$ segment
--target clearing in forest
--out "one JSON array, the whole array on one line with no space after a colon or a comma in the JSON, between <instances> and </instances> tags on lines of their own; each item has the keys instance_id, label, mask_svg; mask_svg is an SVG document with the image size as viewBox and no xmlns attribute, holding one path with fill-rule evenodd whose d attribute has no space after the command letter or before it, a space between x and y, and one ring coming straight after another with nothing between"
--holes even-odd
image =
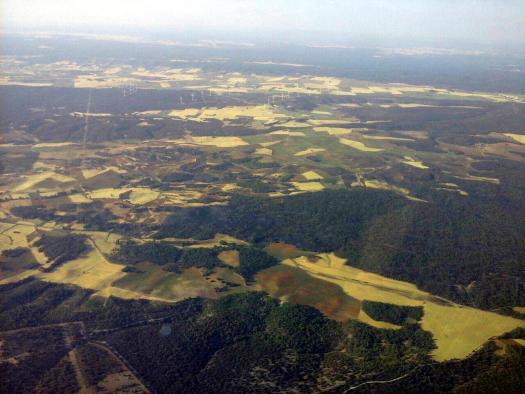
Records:
<instances>
[{"instance_id":1,"label":"clearing in forest","mask_svg":"<svg viewBox=\"0 0 525 394\"><path fill-rule=\"evenodd\" d=\"M194 297L217 298L217 294L215 291L215 286L205 279L201 271L194 267L186 269L179 274L165 271L161 268L153 264L144 262L136 265L138 272L130 272L113 283L113 286L145 295L171 301L179 301L187 298Z\"/></svg>"},{"instance_id":2,"label":"clearing in forest","mask_svg":"<svg viewBox=\"0 0 525 394\"><path fill-rule=\"evenodd\" d=\"M74 182L75 179L64 175L49 171L26 176L24 181L13 188L13 191L18 192L27 191L39 186L37 185L47 180L55 181L59 183L63 183Z\"/></svg>"},{"instance_id":3,"label":"clearing in forest","mask_svg":"<svg viewBox=\"0 0 525 394\"><path fill-rule=\"evenodd\" d=\"M260 155L272 155L272 150L267 148L257 148L254 153Z\"/></svg>"},{"instance_id":4,"label":"clearing in forest","mask_svg":"<svg viewBox=\"0 0 525 394\"><path fill-rule=\"evenodd\" d=\"M327 149L321 148L308 148L308 149L301 151L295 153L294 156L304 156L321 152L325 151Z\"/></svg>"},{"instance_id":5,"label":"clearing in forest","mask_svg":"<svg viewBox=\"0 0 525 394\"><path fill-rule=\"evenodd\" d=\"M367 146L361 142L352 140L345 138L340 138L339 141L340 143L351 147L358 150L366 152L378 152L383 151L383 149L377 148L372 148Z\"/></svg>"},{"instance_id":6,"label":"clearing in forest","mask_svg":"<svg viewBox=\"0 0 525 394\"><path fill-rule=\"evenodd\" d=\"M122 270L123 266L109 262L92 241L87 240L91 247L90 251L84 255L76 259L67 262L55 268L53 271L36 275L40 279L51 282L73 284L85 288L96 290L101 290L107 287L111 286L112 282L126 275Z\"/></svg>"},{"instance_id":7,"label":"clearing in forest","mask_svg":"<svg viewBox=\"0 0 525 394\"><path fill-rule=\"evenodd\" d=\"M421 169L427 169L430 168L422 163L422 162L415 159L409 156L405 156L403 161L401 162L403 163L410 166Z\"/></svg>"},{"instance_id":8,"label":"clearing in forest","mask_svg":"<svg viewBox=\"0 0 525 394\"><path fill-rule=\"evenodd\" d=\"M332 254L319 254L316 259L306 257L284 260L283 264L302 269L314 277L340 286L347 294L356 299L411 306L424 306L424 315L422 319L422 328L433 333L437 348L432 355L436 360L441 361L465 357L491 338L520 327L525 327L525 322L520 320L490 312L455 304L418 289L415 285L368 272L347 265L345 259Z\"/></svg>"},{"instance_id":9,"label":"clearing in forest","mask_svg":"<svg viewBox=\"0 0 525 394\"><path fill-rule=\"evenodd\" d=\"M270 255L280 260L302 256L306 256L314 253L298 249L296 246L282 242L273 242L266 246L264 250Z\"/></svg>"},{"instance_id":10,"label":"clearing in forest","mask_svg":"<svg viewBox=\"0 0 525 394\"><path fill-rule=\"evenodd\" d=\"M307 181L323 180L323 176L319 174L314 171L307 171L301 174Z\"/></svg>"},{"instance_id":11,"label":"clearing in forest","mask_svg":"<svg viewBox=\"0 0 525 394\"><path fill-rule=\"evenodd\" d=\"M352 318L357 318L360 311L360 302L354 298L345 294L340 287L314 277L300 269L284 265L279 265L269 268L256 275L256 281L263 290L271 295L284 301L315 307L328 317L337 320L342 321Z\"/></svg>"},{"instance_id":12,"label":"clearing in forest","mask_svg":"<svg viewBox=\"0 0 525 394\"><path fill-rule=\"evenodd\" d=\"M315 127L312 129L316 132L324 132L329 134L330 135L338 136L339 135L344 135L352 133L352 129L334 127L318 126L320 127Z\"/></svg>"},{"instance_id":13,"label":"clearing in forest","mask_svg":"<svg viewBox=\"0 0 525 394\"><path fill-rule=\"evenodd\" d=\"M228 148L249 145L246 141L239 137L233 136L224 137L202 136L191 136L191 142L200 145L214 146L220 148Z\"/></svg>"},{"instance_id":14,"label":"clearing in forest","mask_svg":"<svg viewBox=\"0 0 525 394\"><path fill-rule=\"evenodd\" d=\"M296 189L300 191L313 192L321 191L325 189L324 185L318 182L291 182L295 187Z\"/></svg>"},{"instance_id":15,"label":"clearing in forest","mask_svg":"<svg viewBox=\"0 0 525 394\"><path fill-rule=\"evenodd\" d=\"M270 132L271 135L278 135L295 136L305 136L304 132L298 131L281 130L277 130L277 131Z\"/></svg>"},{"instance_id":16,"label":"clearing in forest","mask_svg":"<svg viewBox=\"0 0 525 394\"><path fill-rule=\"evenodd\" d=\"M82 174L85 179L89 179L101 174L111 171L118 173L126 173L126 171L114 166L109 166L111 167L101 168L87 169L83 169L81 170Z\"/></svg>"},{"instance_id":17,"label":"clearing in forest","mask_svg":"<svg viewBox=\"0 0 525 394\"><path fill-rule=\"evenodd\" d=\"M525 135L509 133L504 133L505 136L510 138L517 142L522 143L520 144L525 144Z\"/></svg>"},{"instance_id":18,"label":"clearing in forest","mask_svg":"<svg viewBox=\"0 0 525 394\"><path fill-rule=\"evenodd\" d=\"M239 256L239 251L237 250L227 250L220 253L219 252L218 258L224 263L230 266L235 267L239 267L240 263Z\"/></svg>"},{"instance_id":19,"label":"clearing in forest","mask_svg":"<svg viewBox=\"0 0 525 394\"><path fill-rule=\"evenodd\" d=\"M274 111L271 107L264 105L255 105L253 106L228 106L221 108L216 108L206 107L201 109L195 108L189 108L181 110L173 110L169 112L169 116L187 120L202 121L206 121L212 119L217 119L221 121L239 119L237 118L246 117L252 118L255 120L270 122L274 121L279 118L288 117L285 115Z\"/></svg>"}]
</instances>

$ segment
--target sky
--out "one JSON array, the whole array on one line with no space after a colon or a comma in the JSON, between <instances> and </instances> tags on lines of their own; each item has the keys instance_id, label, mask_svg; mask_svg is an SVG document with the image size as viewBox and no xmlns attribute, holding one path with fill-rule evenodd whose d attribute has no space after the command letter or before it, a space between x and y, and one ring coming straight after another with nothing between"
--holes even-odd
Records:
<instances>
[{"instance_id":1,"label":"sky","mask_svg":"<svg viewBox=\"0 0 525 394\"><path fill-rule=\"evenodd\" d=\"M322 32L338 37L372 37L390 39L418 39L451 44L458 41L489 43L525 44L525 0L520 0L0 0L0 28L8 31L24 29L72 32L85 29L95 31L109 28L120 32L164 30L171 29L228 30L252 32Z\"/></svg>"}]
</instances>

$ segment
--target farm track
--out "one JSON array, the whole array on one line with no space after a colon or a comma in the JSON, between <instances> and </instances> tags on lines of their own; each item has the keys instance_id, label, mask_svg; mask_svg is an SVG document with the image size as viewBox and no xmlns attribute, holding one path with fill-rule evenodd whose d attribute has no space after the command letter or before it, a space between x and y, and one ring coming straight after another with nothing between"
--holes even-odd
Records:
<instances>
[{"instance_id":1,"label":"farm track","mask_svg":"<svg viewBox=\"0 0 525 394\"><path fill-rule=\"evenodd\" d=\"M89 386L84 375L82 367L81 367L76 348L73 348L68 354L69 361L73 367L77 383L80 389L79 392L83 394L91 393L93 391L89 389Z\"/></svg>"},{"instance_id":2,"label":"farm track","mask_svg":"<svg viewBox=\"0 0 525 394\"><path fill-rule=\"evenodd\" d=\"M15 224L14 224L10 227L7 228L0 232L0 235L2 235L9 239L10 241L10 245L13 245L13 238L10 236L4 233L12 229L18 225L18 223Z\"/></svg>"},{"instance_id":3,"label":"farm track","mask_svg":"<svg viewBox=\"0 0 525 394\"><path fill-rule=\"evenodd\" d=\"M92 98L92 92L90 89L89 93L87 105L85 118L85 122L83 138L83 145L85 146L86 144L89 131L89 119L91 106Z\"/></svg>"},{"instance_id":4,"label":"farm track","mask_svg":"<svg viewBox=\"0 0 525 394\"><path fill-rule=\"evenodd\" d=\"M98 341L90 341L89 344L94 346L110 355L114 360L116 362L135 379L136 383L141 387L143 393L147 393L149 394L154 393L154 390L148 388L143 379L139 378L140 375L138 373L127 361L122 355L115 350L108 344L104 342Z\"/></svg>"},{"instance_id":5,"label":"farm track","mask_svg":"<svg viewBox=\"0 0 525 394\"><path fill-rule=\"evenodd\" d=\"M18 332L30 330L34 330L41 329L57 327L65 327L69 325L74 325L78 324L82 326L82 330L83 336L85 332L84 323L83 321L72 321L74 322L69 322L50 324L35 326L31 326L23 327L11 330L0 331L0 334L14 334Z\"/></svg>"},{"instance_id":6,"label":"farm track","mask_svg":"<svg viewBox=\"0 0 525 394\"><path fill-rule=\"evenodd\" d=\"M77 383L80 389L80 393L90 393L89 385L83 371L78 355L76 347L74 344L73 334L70 332L68 324L63 326L64 341L66 348L71 349L68 354L69 361L73 367Z\"/></svg>"},{"instance_id":7,"label":"farm track","mask_svg":"<svg viewBox=\"0 0 525 394\"><path fill-rule=\"evenodd\" d=\"M359 384L355 386L351 386L342 393L347 393L368 385L379 384L388 384L396 382L404 379L412 375L423 368L428 366L444 364L440 362L432 362L430 363L422 364L415 367L408 372L398 377L392 379L386 380L373 380L364 382ZM452 360L445 362L445 364L456 364L464 361L471 357L484 346L485 346L486 342L472 351L469 355L462 359L458 359ZM496 338L490 338L490 342Z\"/></svg>"},{"instance_id":8,"label":"farm track","mask_svg":"<svg viewBox=\"0 0 525 394\"><path fill-rule=\"evenodd\" d=\"M96 334L110 333L124 329L154 323L159 322L167 318L163 317L134 322L110 329L98 330L94 330L87 334L84 321L79 321L24 327L12 330L0 331L0 334L15 334L19 332L36 330L50 328L62 328L64 341L64 345L69 351L67 356L74 370L75 378L80 389L79 393L84 394L89 394L97 392L89 385L84 373L84 367L78 354L75 342L75 334L73 330L74 326L79 327L80 337L84 341L89 337ZM92 345L109 354L112 359L121 366L124 371L129 373L140 388L140 392L150 394L156 392L153 388L146 384L139 374L128 362L125 358L108 344L104 342L95 340L88 340L85 344Z\"/></svg>"}]
</instances>

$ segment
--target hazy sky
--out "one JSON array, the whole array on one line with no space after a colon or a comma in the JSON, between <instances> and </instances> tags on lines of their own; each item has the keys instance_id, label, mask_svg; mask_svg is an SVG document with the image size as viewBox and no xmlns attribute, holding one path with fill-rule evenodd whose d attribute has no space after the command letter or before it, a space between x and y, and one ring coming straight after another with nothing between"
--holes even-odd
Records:
<instances>
[{"instance_id":1,"label":"hazy sky","mask_svg":"<svg viewBox=\"0 0 525 394\"><path fill-rule=\"evenodd\" d=\"M141 30L174 28L178 29L209 28L219 29L324 31L359 36L371 36L387 38L413 38L428 39L443 42L458 40L489 42L525 43L525 0L519 0L0 0L0 21L4 29L29 28L33 29L50 28L69 31L79 28L120 28L124 31L134 27Z\"/></svg>"}]
</instances>

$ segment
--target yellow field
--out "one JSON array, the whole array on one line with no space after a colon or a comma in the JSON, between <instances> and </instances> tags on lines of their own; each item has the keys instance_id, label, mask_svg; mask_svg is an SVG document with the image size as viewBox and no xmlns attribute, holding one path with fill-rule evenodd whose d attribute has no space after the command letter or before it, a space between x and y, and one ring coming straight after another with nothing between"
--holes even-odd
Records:
<instances>
[{"instance_id":1,"label":"yellow field","mask_svg":"<svg viewBox=\"0 0 525 394\"><path fill-rule=\"evenodd\" d=\"M264 249L268 254L280 260L302 256L305 256L311 254L310 252L298 249L295 245L289 244L282 242L273 242L268 244Z\"/></svg>"},{"instance_id":2,"label":"yellow field","mask_svg":"<svg viewBox=\"0 0 525 394\"><path fill-rule=\"evenodd\" d=\"M183 118L183 119L196 117L201 113L201 109L191 108L186 108L188 109L179 110L175 110L171 111L168 115L174 117Z\"/></svg>"},{"instance_id":3,"label":"yellow field","mask_svg":"<svg viewBox=\"0 0 525 394\"><path fill-rule=\"evenodd\" d=\"M260 83L257 90L264 91L284 92L306 94L319 94L329 92L332 94L344 93L339 88L341 80L337 78L327 77L319 77L303 76L301 77L287 78L287 81L282 78L268 78Z\"/></svg>"},{"instance_id":4,"label":"yellow field","mask_svg":"<svg viewBox=\"0 0 525 394\"><path fill-rule=\"evenodd\" d=\"M16 85L20 86L39 87L48 87L53 85L50 83L29 82L16 81L12 81L7 78L0 78L0 85Z\"/></svg>"},{"instance_id":5,"label":"yellow field","mask_svg":"<svg viewBox=\"0 0 525 394\"><path fill-rule=\"evenodd\" d=\"M87 193L87 198L92 199L118 199L122 193L131 192L127 198L132 204L139 205L146 204L156 199L160 196L160 192L151 189L146 187L135 187L133 188L109 188L97 189L93 191ZM83 197L74 197L80 199Z\"/></svg>"},{"instance_id":6,"label":"yellow field","mask_svg":"<svg viewBox=\"0 0 525 394\"><path fill-rule=\"evenodd\" d=\"M86 169L82 169L82 174L85 179L89 179L95 176L111 171L119 173L126 173L126 171L114 166L109 166L111 167L104 168Z\"/></svg>"},{"instance_id":7,"label":"yellow field","mask_svg":"<svg viewBox=\"0 0 525 394\"><path fill-rule=\"evenodd\" d=\"M108 262L104 256L100 253L91 240L89 242L93 248L86 255L60 265L51 272L38 274L37 277L46 281L58 283L67 283L94 290L101 290L111 286L112 282L126 275L122 270L123 266Z\"/></svg>"},{"instance_id":8,"label":"yellow field","mask_svg":"<svg viewBox=\"0 0 525 394\"><path fill-rule=\"evenodd\" d=\"M318 127L314 127L313 130L317 132L324 132L329 134L330 135L338 136L339 135L344 135L352 133L352 129L341 128L333 127L326 127L320 126Z\"/></svg>"},{"instance_id":9,"label":"yellow field","mask_svg":"<svg viewBox=\"0 0 525 394\"><path fill-rule=\"evenodd\" d=\"M108 88L125 86L126 85L139 82L140 81L134 78L111 76L100 76L89 74L84 75L80 75L75 78L74 83L74 88Z\"/></svg>"},{"instance_id":10,"label":"yellow field","mask_svg":"<svg viewBox=\"0 0 525 394\"><path fill-rule=\"evenodd\" d=\"M202 197L202 193L196 191L188 190L183 190L179 192L163 192L160 198L166 198L171 204L178 205L186 206L190 201L198 199Z\"/></svg>"},{"instance_id":11,"label":"yellow field","mask_svg":"<svg viewBox=\"0 0 525 394\"><path fill-rule=\"evenodd\" d=\"M27 270L15 275L9 276L5 278L0 277L0 285L8 284L11 283L15 283L38 274L41 272L37 269L29 269L31 270Z\"/></svg>"},{"instance_id":12,"label":"yellow field","mask_svg":"<svg viewBox=\"0 0 525 394\"><path fill-rule=\"evenodd\" d=\"M264 142L259 143L259 145L264 146L262 147L267 147L277 144L281 142L279 139L278 141Z\"/></svg>"},{"instance_id":13,"label":"yellow field","mask_svg":"<svg viewBox=\"0 0 525 394\"><path fill-rule=\"evenodd\" d=\"M305 156L311 154L313 154L325 151L325 149L323 148L308 148L308 149L301 151L295 153L294 156Z\"/></svg>"},{"instance_id":14,"label":"yellow field","mask_svg":"<svg viewBox=\"0 0 525 394\"><path fill-rule=\"evenodd\" d=\"M1 233L0 236L0 250L10 249L20 247L28 247L30 246L26 237L31 234L36 230L36 226L31 223L23 224L22 225L20 221L18 224L2 223L2 226L0 228Z\"/></svg>"},{"instance_id":15,"label":"yellow field","mask_svg":"<svg viewBox=\"0 0 525 394\"><path fill-rule=\"evenodd\" d=\"M512 308L515 309L513 310L519 313L524 314L525 314L525 307L517 306Z\"/></svg>"},{"instance_id":16,"label":"yellow field","mask_svg":"<svg viewBox=\"0 0 525 394\"><path fill-rule=\"evenodd\" d=\"M396 104L401 108L418 108L435 107L439 107L439 106L423 104L413 103L398 103L400 104Z\"/></svg>"},{"instance_id":17,"label":"yellow field","mask_svg":"<svg viewBox=\"0 0 525 394\"><path fill-rule=\"evenodd\" d=\"M404 131L399 131L400 134L406 135L413 138L418 139L428 139L428 135L426 132L422 131L416 131L402 130Z\"/></svg>"},{"instance_id":18,"label":"yellow field","mask_svg":"<svg viewBox=\"0 0 525 394\"><path fill-rule=\"evenodd\" d=\"M363 135L362 137L367 139L378 140L383 140L402 141L416 141L413 139L409 138L405 138L386 136L367 135Z\"/></svg>"},{"instance_id":19,"label":"yellow field","mask_svg":"<svg viewBox=\"0 0 525 394\"><path fill-rule=\"evenodd\" d=\"M135 112L132 114L137 115L142 115L147 116L156 115L160 115L162 111L158 110L149 110L147 111Z\"/></svg>"},{"instance_id":20,"label":"yellow field","mask_svg":"<svg viewBox=\"0 0 525 394\"><path fill-rule=\"evenodd\" d=\"M83 231L79 234L84 234L90 238L95 244L102 253L110 255L116 247L117 241L123 237L119 234L97 231Z\"/></svg>"},{"instance_id":21,"label":"yellow field","mask_svg":"<svg viewBox=\"0 0 525 394\"><path fill-rule=\"evenodd\" d=\"M32 146L32 147L37 149L40 148L56 148L73 145L76 145L76 143L70 142L61 142L59 143L39 143Z\"/></svg>"},{"instance_id":22,"label":"yellow field","mask_svg":"<svg viewBox=\"0 0 525 394\"><path fill-rule=\"evenodd\" d=\"M373 319L369 316L361 309L357 317L358 320L369 325L382 329L398 329L402 327L388 322L378 321Z\"/></svg>"},{"instance_id":23,"label":"yellow field","mask_svg":"<svg viewBox=\"0 0 525 394\"><path fill-rule=\"evenodd\" d=\"M192 136L190 141L196 144L203 145L213 146L221 148L227 148L248 145L250 145L240 137L231 136L225 137L193 136Z\"/></svg>"},{"instance_id":24,"label":"yellow field","mask_svg":"<svg viewBox=\"0 0 525 394\"><path fill-rule=\"evenodd\" d=\"M151 79L157 79L157 82L164 81L194 81L202 79L197 75L200 70L198 69L195 71L191 69L183 70L185 69L163 69L156 71L149 71L144 68L140 68L130 74L134 76Z\"/></svg>"},{"instance_id":25,"label":"yellow field","mask_svg":"<svg viewBox=\"0 0 525 394\"><path fill-rule=\"evenodd\" d=\"M89 117L109 117L113 116L113 114L107 113L95 113L77 112L73 112L69 114L72 116L81 117L91 116Z\"/></svg>"},{"instance_id":26,"label":"yellow field","mask_svg":"<svg viewBox=\"0 0 525 394\"><path fill-rule=\"evenodd\" d=\"M229 120L237 119L240 117L250 117L255 120L264 121L273 121L279 118L287 117L286 115L274 112L273 108L265 105L257 105L253 106L231 106L220 108L204 108L202 109L190 108L182 110L174 110L169 112L169 116L183 119L187 119L201 121L205 121L210 119Z\"/></svg>"},{"instance_id":27,"label":"yellow field","mask_svg":"<svg viewBox=\"0 0 525 394\"><path fill-rule=\"evenodd\" d=\"M351 140L346 138L340 138L339 141L340 143L351 147L358 150L366 152L379 152L384 150L379 148L374 148L368 147L362 143L358 141Z\"/></svg>"},{"instance_id":28,"label":"yellow field","mask_svg":"<svg viewBox=\"0 0 525 394\"><path fill-rule=\"evenodd\" d=\"M75 179L67 176L50 171L45 172L32 175L28 175L24 181L13 188L13 191L17 192L29 190L42 181L50 179L63 183L71 182L75 181Z\"/></svg>"},{"instance_id":29,"label":"yellow field","mask_svg":"<svg viewBox=\"0 0 525 394\"><path fill-rule=\"evenodd\" d=\"M115 282L129 274L122 272L123 266L109 262L104 255L112 252L121 236L116 234L94 231L82 231L78 233L86 235L91 248L87 253L76 259L65 263L57 267L52 272L42 272L36 269L29 270L6 278L0 278L0 284L15 282L30 276L49 282L71 284L97 291L95 295L107 297L114 296L130 299L146 299L167 302L177 301L192 296L202 296L217 297L213 287L202 275L200 271L194 268L186 270L181 275L176 275L164 272L160 268L152 266L153 270L144 277L149 281L145 285L140 281L129 281L122 287ZM27 236L35 231L36 227L31 223L20 222L19 224L0 223L0 250L21 246L25 247L29 246ZM195 247L207 247L206 242L210 243L209 247L217 246L224 242L240 244L246 244L246 242L224 234L217 234L213 240L196 242ZM238 264L238 251L230 251L220 256L223 261L228 262L232 265ZM128 285L139 287L135 288L127 288ZM154 287L148 289L149 284Z\"/></svg>"},{"instance_id":30,"label":"yellow field","mask_svg":"<svg viewBox=\"0 0 525 394\"><path fill-rule=\"evenodd\" d=\"M46 266L49 262L48 257L41 251L36 247L32 247L31 250L32 255L34 256L36 261L42 266Z\"/></svg>"},{"instance_id":31,"label":"yellow field","mask_svg":"<svg viewBox=\"0 0 525 394\"><path fill-rule=\"evenodd\" d=\"M118 67L113 67L109 68L104 71L104 74L108 75L117 74L122 71L122 67L120 67L116 66Z\"/></svg>"},{"instance_id":32,"label":"yellow field","mask_svg":"<svg viewBox=\"0 0 525 394\"><path fill-rule=\"evenodd\" d=\"M271 135L279 135L296 136L305 136L304 132L298 131L281 130L277 130L277 131L270 132Z\"/></svg>"},{"instance_id":33,"label":"yellow field","mask_svg":"<svg viewBox=\"0 0 525 394\"><path fill-rule=\"evenodd\" d=\"M223 251L219 253L218 258L224 263L233 267L239 267L240 262L239 257L239 251L237 250L226 250L228 251Z\"/></svg>"},{"instance_id":34,"label":"yellow field","mask_svg":"<svg viewBox=\"0 0 525 394\"><path fill-rule=\"evenodd\" d=\"M469 175L467 175L462 177L458 176L453 176L456 178L461 179L474 181L487 182L497 184L501 183L499 182L501 181L497 178L484 177Z\"/></svg>"},{"instance_id":35,"label":"yellow field","mask_svg":"<svg viewBox=\"0 0 525 394\"><path fill-rule=\"evenodd\" d=\"M20 224L23 222L18 222L21 223L11 227L6 227L0 235L0 251L20 247L29 248L37 263L43 266L48 265L48 257L36 247L32 245L35 240L27 237L31 235L38 229L34 224ZM53 229L53 226L49 227Z\"/></svg>"},{"instance_id":36,"label":"yellow field","mask_svg":"<svg viewBox=\"0 0 525 394\"><path fill-rule=\"evenodd\" d=\"M504 133L505 136L510 138L522 144L525 144L525 135L509 133Z\"/></svg>"},{"instance_id":37,"label":"yellow field","mask_svg":"<svg viewBox=\"0 0 525 394\"><path fill-rule=\"evenodd\" d=\"M360 300L367 300L401 305L416 306L424 306L424 315L422 321L422 328L433 333L437 348L433 353L433 357L439 361L465 357L492 337L502 334L518 327L525 327L525 322L520 320L500 315L494 313L457 305L435 297L428 293L420 290L413 284L388 278L345 265L346 260L338 257L333 254L319 254L316 262L304 257L284 260L283 264L300 268L317 278L339 285L349 295Z\"/></svg>"},{"instance_id":38,"label":"yellow field","mask_svg":"<svg viewBox=\"0 0 525 394\"><path fill-rule=\"evenodd\" d=\"M498 102L523 102L523 98L515 95L504 94L494 93L472 92L467 92L451 90L441 89L436 89L439 94L451 95L461 97L475 97L484 99L489 101Z\"/></svg>"},{"instance_id":39,"label":"yellow field","mask_svg":"<svg viewBox=\"0 0 525 394\"><path fill-rule=\"evenodd\" d=\"M311 124L315 126L333 125L355 123L360 123L359 119L355 118L349 118L348 120L336 119L314 119L307 121Z\"/></svg>"},{"instance_id":40,"label":"yellow field","mask_svg":"<svg viewBox=\"0 0 525 394\"><path fill-rule=\"evenodd\" d=\"M374 90L367 88L356 87L352 87L351 90L351 91L354 95L359 94L373 94L375 93Z\"/></svg>"},{"instance_id":41,"label":"yellow field","mask_svg":"<svg viewBox=\"0 0 525 394\"><path fill-rule=\"evenodd\" d=\"M201 271L194 267L186 269L179 274L175 274L164 271L159 267L149 263L141 263L136 266L143 272L139 274L130 274L118 281L114 283L114 286L138 292L149 296L163 298L172 301L178 301L193 297L218 298L214 287L219 283L214 284L205 279Z\"/></svg>"},{"instance_id":42,"label":"yellow field","mask_svg":"<svg viewBox=\"0 0 525 394\"><path fill-rule=\"evenodd\" d=\"M475 349L483 344L492 337L497 336L514 329L518 327L524 327L525 323L522 321L493 313L471 308L456 305L452 306L445 306L429 302L424 305L424 316L422 322L422 328L433 333L438 348L433 353L434 358L439 361L455 358L463 358L467 356Z\"/></svg>"},{"instance_id":43,"label":"yellow field","mask_svg":"<svg viewBox=\"0 0 525 394\"><path fill-rule=\"evenodd\" d=\"M58 191L49 191L45 192L39 191L39 196L44 197L56 197L58 195Z\"/></svg>"},{"instance_id":44,"label":"yellow field","mask_svg":"<svg viewBox=\"0 0 525 394\"><path fill-rule=\"evenodd\" d=\"M267 196L275 198L276 197L282 197L287 195L281 192L272 192L267 194L269 195Z\"/></svg>"},{"instance_id":45,"label":"yellow field","mask_svg":"<svg viewBox=\"0 0 525 394\"><path fill-rule=\"evenodd\" d=\"M265 148L258 148L257 150L256 148L255 154L262 155L272 155L273 151L271 149Z\"/></svg>"},{"instance_id":46,"label":"yellow field","mask_svg":"<svg viewBox=\"0 0 525 394\"><path fill-rule=\"evenodd\" d=\"M225 192L231 191L239 188L238 184L230 183L228 184L224 184L221 188L222 191Z\"/></svg>"},{"instance_id":47,"label":"yellow field","mask_svg":"<svg viewBox=\"0 0 525 394\"><path fill-rule=\"evenodd\" d=\"M32 168L34 170L39 170L37 169L45 170L56 171L58 168L58 166L54 164L48 163L46 163L42 161L37 161L33 163Z\"/></svg>"},{"instance_id":48,"label":"yellow field","mask_svg":"<svg viewBox=\"0 0 525 394\"><path fill-rule=\"evenodd\" d=\"M310 124L305 122L292 121L288 121L280 125L280 126L290 128L305 128L310 127Z\"/></svg>"},{"instance_id":49,"label":"yellow field","mask_svg":"<svg viewBox=\"0 0 525 394\"><path fill-rule=\"evenodd\" d=\"M455 188L435 188L435 190L441 190L451 192L456 192L463 196L468 196L469 194L469 193L463 190Z\"/></svg>"},{"instance_id":50,"label":"yellow field","mask_svg":"<svg viewBox=\"0 0 525 394\"><path fill-rule=\"evenodd\" d=\"M146 204L157 199L159 197L160 193L156 191L149 188L143 187L133 188L128 198L131 203L135 205L139 205Z\"/></svg>"},{"instance_id":51,"label":"yellow field","mask_svg":"<svg viewBox=\"0 0 525 394\"><path fill-rule=\"evenodd\" d=\"M402 91L398 90L394 87L390 86L369 86L369 89L373 91L375 93L388 93L394 95L401 95L403 94Z\"/></svg>"},{"instance_id":52,"label":"yellow field","mask_svg":"<svg viewBox=\"0 0 525 394\"><path fill-rule=\"evenodd\" d=\"M12 197L10 198L15 200L19 199L29 199L30 197L29 193L24 193L6 192Z\"/></svg>"},{"instance_id":53,"label":"yellow field","mask_svg":"<svg viewBox=\"0 0 525 394\"><path fill-rule=\"evenodd\" d=\"M314 171L308 171L301 174L306 180L311 181L324 179L322 178L324 177Z\"/></svg>"},{"instance_id":54,"label":"yellow field","mask_svg":"<svg viewBox=\"0 0 525 394\"><path fill-rule=\"evenodd\" d=\"M118 199L120 195L121 194L129 191L132 188L104 188L102 189L98 189L85 193L87 194L87 198L94 199Z\"/></svg>"},{"instance_id":55,"label":"yellow field","mask_svg":"<svg viewBox=\"0 0 525 394\"><path fill-rule=\"evenodd\" d=\"M428 169L429 167L425 165L420 161L414 159L414 158L407 156L405 156L403 161L401 162L403 163L410 166L421 169Z\"/></svg>"},{"instance_id":56,"label":"yellow field","mask_svg":"<svg viewBox=\"0 0 525 394\"><path fill-rule=\"evenodd\" d=\"M118 287L110 286L99 290L94 294L100 296L107 298L111 296L126 299L143 299L152 301L167 302L169 303L179 301L177 300L169 299L156 296Z\"/></svg>"},{"instance_id":57,"label":"yellow field","mask_svg":"<svg viewBox=\"0 0 525 394\"><path fill-rule=\"evenodd\" d=\"M73 203L77 204L90 203L92 200L89 199L82 194L78 193L79 194L68 195L68 199Z\"/></svg>"},{"instance_id":58,"label":"yellow field","mask_svg":"<svg viewBox=\"0 0 525 394\"><path fill-rule=\"evenodd\" d=\"M243 77L232 77L228 78L228 83L233 84L246 84L247 80L247 78Z\"/></svg>"},{"instance_id":59,"label":"yellow field","mask_svg":"<svg viewBox=\"0 0 525 394\"><path fill-rule=\"evenodd\" d=\"M377 180L365 180L363 185L369 188L376 189L389 190L397 192L404 195L408 195L410 192L408 189L389 184L389 183L383 181Z\"/></svg>"},{"instance_id":60,"label":"yellow field","mask_svg":"<svg viewBox=\"0 0 525 394\"><path fill-rule=\"evenodd\" d=\"M324 190L325 187L322 184L318 182L291 182L295 187L297 190L302 191L315 192Z\"/></svg>"},{"instance_id":61,"label":"yellow field","mask_svg":"<svg viewBox=\"0 0 525 394\"><path fill-rule=\"evenodd\" d=\"M229 243L240 245L247 245L247 242L226 234L217 233L213 239L205 240L200 240L198 241L190 239L172 239L168 238L165 240L172 241L183 241L187 243L188 241L194 243L186 247L193 248L213 248L220 245L224 242Z\"/></svg>"}]
</instances>

